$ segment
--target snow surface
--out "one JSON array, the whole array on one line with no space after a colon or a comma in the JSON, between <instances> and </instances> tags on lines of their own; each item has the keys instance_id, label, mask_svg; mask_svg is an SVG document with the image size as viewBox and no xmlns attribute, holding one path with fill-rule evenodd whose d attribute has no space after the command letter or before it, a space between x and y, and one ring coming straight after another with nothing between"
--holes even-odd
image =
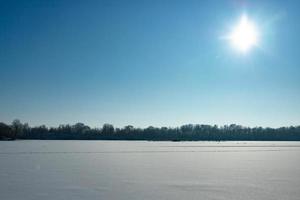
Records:
<instances>
[{"instance_id":1,"label":"snow surface","mask_svg":"<svg viewBox=\"0 0 300 200\"><path fill-rule=\"evenodd\" d=\"M156 199L175 200L190 199L221 200L281 200L285 199L294 200L300 200L300 142L158 142L136 141L21 141L0 141L0 200L65 200L70 199L75 200L79 199L90 200L127 200Z\"/></svg>"}]
</instances>

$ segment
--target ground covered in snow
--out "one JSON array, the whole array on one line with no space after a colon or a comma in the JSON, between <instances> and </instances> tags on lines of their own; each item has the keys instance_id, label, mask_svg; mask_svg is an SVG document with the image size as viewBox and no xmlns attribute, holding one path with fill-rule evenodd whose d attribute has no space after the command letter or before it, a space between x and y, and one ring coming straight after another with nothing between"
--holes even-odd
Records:
<instances>
[{"instance_id":1,"label":"ground covered in snow","mask_svg":"<svg viewBox=\"0 0 300 200\"><path fill-rule=\"evenodd\" d=\"M252 200L256 199L271 200L280 200L284 199L295 200L300 200L300 142L157 142L135 141L20 141L0 141L0 200L63 200L67 199L78 200L97 200L101 199L124 200L158 199L173 200L191 199L222 200Z\"/></svg>"}]
</instances>

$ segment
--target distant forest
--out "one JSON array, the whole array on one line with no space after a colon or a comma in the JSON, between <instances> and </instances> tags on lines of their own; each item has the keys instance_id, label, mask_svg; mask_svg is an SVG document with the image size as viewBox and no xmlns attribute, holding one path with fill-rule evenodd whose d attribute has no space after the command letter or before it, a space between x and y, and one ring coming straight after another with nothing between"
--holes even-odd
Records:
<instances>
[{"instance_id":1,"label":"distant forest","mask_svg":"<svg viewBox=\"0 0 300 200\"><path fill-rule=\"evenodd\" d=\"M26 123L21 123L20 120L14 120L10 125L0 122L0 140L30 139L49 140L141 140L164 141L228 141L236 140L259 141L300 141L300 126L295 126L276 128L268 128L256 127L252 128L234 124L222 126L210 125L189 124L174 128L168 127L161 127L159 128L150 126L146 128L136 128L130 125L126 126L123 128L114 128L114 126L110 124L105 124L100 128L92 128L82 123L77 123L73 125L61 125L57 127L48 127L44 125L35 127L31 127Z\"/></svg>"}]
</instances>

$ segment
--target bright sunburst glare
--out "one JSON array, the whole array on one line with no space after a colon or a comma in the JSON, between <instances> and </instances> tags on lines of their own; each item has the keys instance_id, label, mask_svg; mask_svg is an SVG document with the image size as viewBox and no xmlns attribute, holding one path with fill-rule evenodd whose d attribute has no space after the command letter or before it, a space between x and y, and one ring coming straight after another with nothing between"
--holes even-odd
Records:
<instances>
[{"instance_id":1,"label":"bright sunburst glare","mask_svg":"<svg viewBox=\"0 0 300 200\"><path fill-rule=\"evenodd\" d=\"M256 27L255 24L248 19L247 15L243 15L240 20L240 21L233 30L229 36L229 38L233 46L242 52L246 52L252 48L252 47L257 45L258 41L258 32Z\"/></svg>"}]
</instances>

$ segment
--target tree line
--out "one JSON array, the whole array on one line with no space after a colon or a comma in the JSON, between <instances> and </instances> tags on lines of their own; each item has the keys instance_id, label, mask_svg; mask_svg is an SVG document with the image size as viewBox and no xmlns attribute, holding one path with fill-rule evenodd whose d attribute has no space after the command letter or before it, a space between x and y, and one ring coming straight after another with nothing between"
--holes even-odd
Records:
<instances>
[{"instance_id":1,"label":"tree line","mask_svg":"<svg viewBox=\"0 0 300 200\"><path fill-rule=\"evenodd\" d=\"M235 140L254 141L300 141L300 126L281 127L281 128L246 127L234 124L221 126L213 125L193 124L189 124L178 127L156 127L150 126L146 128L136 128L133 126L129 125L122 128L116 128L110 124L105 124L100 128L92 128L82 123L77 123L73 125L60 125L57 127L48 127L44 125L34 127L30 127L27 123L21 123L20 120L15 120L10 124L6 124L0 121L0 140L30 139L49 140L142 140L165 141L231 141Z\"/></svg>"}]
</instances>

